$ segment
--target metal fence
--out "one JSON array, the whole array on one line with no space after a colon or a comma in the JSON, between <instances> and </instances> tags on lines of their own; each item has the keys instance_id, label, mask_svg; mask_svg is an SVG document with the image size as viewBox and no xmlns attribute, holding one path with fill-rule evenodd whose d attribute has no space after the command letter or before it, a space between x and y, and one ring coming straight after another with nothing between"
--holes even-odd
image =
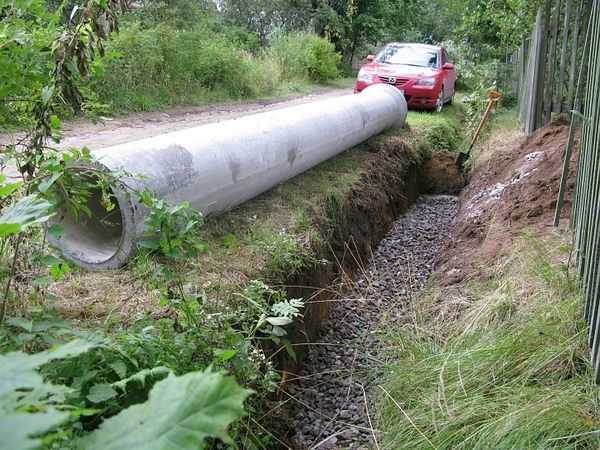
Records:
<instances>
[{"instance_id":1,"label":"metal fence","mask_svg":"<svg viewBox=\"0 0 600 450\"><path fill-rule=\"evenodd\" d=\"M590 23L586 47L588 69L583 99L583 118L581 148L577 173L576 188L571 219L571 227L575 234L574 246L577 253L577 266L583 294L586 300L585 316L589 325L589 340L591 347L591 356L596 376L596 381L600 383L600 272L599 268L600 256L600 0L594 0L590 13ZM573 115L572 121L578 120L578 115Z\"/></svg>"},{"instance_id":2,"label":"metal fence","mask_svg":"<svg viewBox=\"0 0 600 450\"><path fill-rule=\"evenodd\" d=\"M519 70L519 115L524 130L528 135L550 121L552 113L571 111L571 122L568 141L565 150L563 171L555 217L555 226L559 221L576 131L581 127L581 141L570 225L573 232L578 277L585 302L585 317L589 326L589 341L596 380L600 384L600 146L600 0L547 0L538 12L534 29L530 38L524 42L517 54Z\"/></svg>"}]
</instances>

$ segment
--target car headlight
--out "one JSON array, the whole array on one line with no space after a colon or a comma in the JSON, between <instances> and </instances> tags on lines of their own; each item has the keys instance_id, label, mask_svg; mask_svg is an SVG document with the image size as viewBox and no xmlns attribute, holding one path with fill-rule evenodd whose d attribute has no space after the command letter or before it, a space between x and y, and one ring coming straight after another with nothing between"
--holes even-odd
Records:
<instances>
[{"instance_id":1,"label":"car headlight","mask_svg":"<svg viewBox=\"0 0 600 450\"><path fill-rule=\"evenodd\" d=\"M426 86L434 86L436 82L436 80L434 77L430 77L428 78L424 78L417 80L415 84L417 85Z\"/></svg>"},{"instance_id":2,"label":"car headlight","mask_svg":"<svg viewBox=\"0 0 600 450\"><path fill-rule=\"evenodd\" d=\"M358 80L361 81L368 82L372 82L373 80L374 73L363 69L361 69L358 74Z\"/></svg>"}]
</instances>

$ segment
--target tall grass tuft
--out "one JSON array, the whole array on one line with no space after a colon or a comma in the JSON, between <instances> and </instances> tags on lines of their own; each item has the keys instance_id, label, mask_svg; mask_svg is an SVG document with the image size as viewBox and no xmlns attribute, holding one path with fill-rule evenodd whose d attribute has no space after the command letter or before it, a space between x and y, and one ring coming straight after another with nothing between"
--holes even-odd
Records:
<instances>
[{"instance_id":1,"label":"tall grass tuft","mask_svg":"<svg viewBox=\"0 0 600 450\"><path fill-rule=\"evenodd\" d=\"M582 319L581 302L575 284L569 277L564 264L557 261L545 245L537 243L531 251L519 249L499 268L491 281L475 281L452 293L433 288L415 316L415 324L387 334L388 353L386 377L379 389L378 428L384 432L384 449L596 449L600 447L600 427L598 395L589 366L585 327ZM439 299L457 306L455 311L442 310Z\"/></svg>"}]
</instances>

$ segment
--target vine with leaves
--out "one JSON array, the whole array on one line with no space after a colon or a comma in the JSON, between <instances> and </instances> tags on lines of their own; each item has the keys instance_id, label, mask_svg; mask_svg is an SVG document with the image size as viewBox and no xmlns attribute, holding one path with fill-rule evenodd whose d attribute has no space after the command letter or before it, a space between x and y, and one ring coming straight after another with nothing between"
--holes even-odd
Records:
<instances>
[{"instance_id":1,"label":"vine with leaves","mask_svg":"<svg viewBox=\"0 0 600 450\"><path fill-rule=\"evenodd\" d=\"M77 216L80 212L86 213L87 203L93 190L100 189L110 209L110 187L116 183L116 175L94 169L92 164L81 165L74 162L91 161L92 157L87 149L59 151L51 145L60 142L60 112L69 109L77 113L82 111L84 99L78 83L89 75L90 65L96 56L104 54L105 43L111 33L118 29L117 16L128 8L126 0L88 0L80 5L74 5L64 25L48 46L52 56L52 64L41 87L18 98L4 98L4 108L15 108L14 113L23 112L23 104L30 126L16 142L3 144L1 149L3 169L16 168L17 172L10 180L4 173L0 179L0 198L2 209L0 220L0 257L8 262L2 268L4 283L0 305L0 325L4 322L14 280L18 273L20 263L26 267L32 261L21 261L20 254L23 240L37 231L28 229L33 225L45 222L62 208L67 208ZM0 52L7 53L13 51L21 56L22 46L34 46L33 38L27 32L25 19L27 6L17 1L3 5L2 14L5 22L0 38ZM60 227L49 227L48 232L61 233ZM55 260L53 266L62 265L61 261Z\"/></svg>"}]
</instances>

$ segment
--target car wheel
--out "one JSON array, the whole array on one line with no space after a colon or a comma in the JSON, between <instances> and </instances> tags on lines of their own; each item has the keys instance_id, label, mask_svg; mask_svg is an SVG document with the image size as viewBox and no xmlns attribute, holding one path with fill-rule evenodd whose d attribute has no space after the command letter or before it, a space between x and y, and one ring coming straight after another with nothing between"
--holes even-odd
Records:
<instances>
[{"instance_id":1,"label":"car wheel","mask_svg":"<svg viewBox=\"0 0 600 450\"><path fill-rule=\"evenodd\" d=\"M440 112L443 110L444 102L444 88L442 87L436 101L435 111L439 113Z\"/></svg>"}]
</instances>

